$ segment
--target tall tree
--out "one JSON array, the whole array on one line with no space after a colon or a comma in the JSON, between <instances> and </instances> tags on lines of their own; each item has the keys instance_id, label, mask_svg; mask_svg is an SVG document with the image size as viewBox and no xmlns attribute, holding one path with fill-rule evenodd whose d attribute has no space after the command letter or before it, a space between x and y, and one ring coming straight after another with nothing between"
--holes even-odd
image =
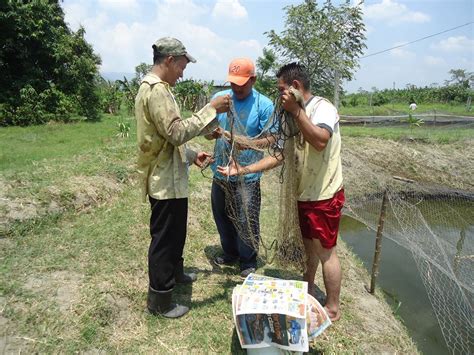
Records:
<instances>
[{"instance_id":1,"label":"tall tree","mask_svg":"<svg viewBox=\"0 0 474 355\"><path fill-rule=\"evenodd\" d=\"M259 91L265 95L269 97L274 97L276 94L276 80L273 72L277 69L278 64L276 60L276 55L274 51L268 48L264 48L262 57L259 57L256 62L257 72L257 79L255 84L255 88Z\"/></svg>"},{"instance_id":2,"label":"tall tree","mask_svg":"<svg viewBox=\"0 0 474 355\"><path fill-rule=\"evenodd\" d=\"M311 76L313 89L320 94L327 96L333 94L336 77L350 81L353 77L354 72L358 65L358 59L366 46L364 42L366 38L364 34L365 29L362 19L362 11L360 6L352 6L349 0L339 6L334 6L330 0L325 1L320 7L316 0L305 0L302 4L286 6L284 9L286 13L285 27L281 34L277 34L274 30L265 33L269 39L269 43L284 62L298 61L307 67ZM341 86L340 82L336 85Z\"/></svg>"},{"instance_id":3,"label":"tall tree","mask_svg":"<svg viewBox=\"0 0 474 355\"><path fill-rule=\"evenodd\" d=\"M450 79L445 81L446 86L447 85L457 85L461 86L465 88L469 88L473 86L474 82L474 73L470 72L469 72L465 69L452 69L448 72L451 76L451 78Z\"/></svg>"},{"instance_id":4,"label":"tall tree","mask_svg":"<svg viewBox=\"0 0 474 355\"><path fill-rule=\"evenodd\" d=\"M70 31L64 20L64 13L57 0L43 1L0 1L0 104L2 108L2 116L11 116L10 118L0 117L0 124L21 124L38 123L57 115L82 115L92 119L97 119L100 105L96 89L100 59L93 51L92 47L84 39L85 30L81 28L76 32ZM36 102L36 108L32 107L29 113L22 109L26 102ZM23 117L32 114L36 117Z\"/></svg>"}]
</instances>

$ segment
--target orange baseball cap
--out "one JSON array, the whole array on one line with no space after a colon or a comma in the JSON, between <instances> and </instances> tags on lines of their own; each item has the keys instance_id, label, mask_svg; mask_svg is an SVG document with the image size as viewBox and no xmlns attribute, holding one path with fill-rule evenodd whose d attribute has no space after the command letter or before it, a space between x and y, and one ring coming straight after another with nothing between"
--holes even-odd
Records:
<instances>
[{"instance_id":1,"label":"orange baseball cap","mask_svg":"<svg viewBox=\"0 0 474 355\"><path fill-rule=\"evenodd\" d=\"M250 78L255 76L255 67L251 59L245 58L237 58L232 60L229 66L227 81L228 81L237 85L242 86L247 83Z\"/></svg>"}]
</instances>

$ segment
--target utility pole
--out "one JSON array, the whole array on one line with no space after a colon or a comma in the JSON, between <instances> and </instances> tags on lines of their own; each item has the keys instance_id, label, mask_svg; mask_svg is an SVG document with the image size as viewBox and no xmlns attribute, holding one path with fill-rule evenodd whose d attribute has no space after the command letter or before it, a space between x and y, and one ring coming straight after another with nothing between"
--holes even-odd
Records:
<instances>
[{"instance_id":1,"label":"utility pole","mask_svg":"<svg viewBox=\"0 0 474 355\"><path fill-rule=\"evenodd\" d=\"M339 89L340 87L339 82L340 78L339 71L336 69L334 73L334 81L335 79L334 86L334 104L337 110L339 107Z\"/></svg>"},{"instance_id":2,"label":"utility pole","mask_svg":"<svg viewBox=\"0 0 474 355\"><path fill-rule=\"evenodd\" d=\"M392 99L392 109L394 109L395 93L395 80L393 83Z\"/></svg>"}]
</instances>

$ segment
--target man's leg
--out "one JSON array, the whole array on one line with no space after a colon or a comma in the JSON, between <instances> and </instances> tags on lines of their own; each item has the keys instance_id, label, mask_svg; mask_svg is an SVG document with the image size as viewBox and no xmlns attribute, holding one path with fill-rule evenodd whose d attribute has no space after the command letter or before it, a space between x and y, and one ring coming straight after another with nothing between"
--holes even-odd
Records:
<instances>
[{"instance_id":1,"label":"man's leg","mask_svg":"<svg viewBox=\"0 0 474 355\"><path fill-rule=\"evenodd\" d=\"M314 281L314 275L318 264L318 258L321 262L323 267L323 278L326 290L326 302L325 307L331 319L335 321L340 318L339 301L341 286L342 273L338 257L336 253L336 246L341 212L345 199L344 194L344 190L340 189L331 199L313 202L298 202L298 209L301 232L304 238L305 248L309 257L308 262L307 281L310 282L310 287ZM317 259L312 259L314 254Z\"/></svg>"},{"instance_id":2,"label":"man's leg","mask_svg":"<svg viewBox=\"0 0 474 355\"><path fill-rule=\"evenodd\" d=\"M257 265L257 259L260 235L259 215L260 213L261 199L260 180L234 185L234 196L237 203L237 208L241 234L237 236L240 259L240 270L245 272L241 274L244 278L248 273L248 269L256 269Z\"/></svg>"},{"instance_id":3,"label":"man's leg","mask_svg":"<svg viewBox=\"0 0 474 355\"><path fill-rule=\"evenodd\" d=\"M324 248L318 239L313 239L312 241L316 250L317 255L321 261L323 277L326 291L326 301L325 308L332 322L333 321L337 321L340 317L340 297L342 274L339 259L336 252L336 246L329 249Z\"/></svg>"},{"instance_id":4,"label":"man's leg","mask_svg":"<svg viewBox=\"0 0 474 355\"><path fill-rule=\"evenodd\" d=\"M211 191L211 202L213 215L220 238L222 248L224 252L224 258L230 261L237 261L239 254L236 237L237 234L234 227L233 223L229 218L226 212L228 208L226 205L226 192L223 187L228 186L228 183L222 181L218 182L213 181Z\"/></svg>"},{"instance_id":5,"label":"man's leg","mask_svg":"<svg viewBox=\"0 0 474 355\"><path fill-rule=\"evenodd\" d=\"M172 289L175 285L174 274L176 265L181 258L186 236L187 213L188 199L182 199L156 200L150 197L151 210L150 225L151 240L148 254L149 270L149 276L150 286L154 289L160 291L164 291Z\"/></svg>"},{"instance_id":6,"label":"man's leg","mask_svg":"<svg viewBox=\"0 0 474 355\"><path fill-rule=\"evenodd\" d=\"M308 293L315 297L315 286L314 282L315 276L319 263L319 259L316 247L313 239L303 238L303 241L305 249L306 257L307 257L306 262L306 270L302 277L304 281L308 282Z\"/></svg>"},{"instance_id":7,"label":"man's leg","mask_svg":"<svg viewBox=\"0 0 474 355\"><path fill-rule=\"evenodd\" d=\"M147 305L148 310L153 314L159 314L169 318L176 318L181 316L188 312L188 307L179 305L172 303L172 294L175 283L175 277L176 266L181 256L184 245L186 234L187 208L187 199L156 200L152 198L149 198L151 206L150 229L151 239L148 256L149 288L148 292Z\"/></svg>"}]
</instances>

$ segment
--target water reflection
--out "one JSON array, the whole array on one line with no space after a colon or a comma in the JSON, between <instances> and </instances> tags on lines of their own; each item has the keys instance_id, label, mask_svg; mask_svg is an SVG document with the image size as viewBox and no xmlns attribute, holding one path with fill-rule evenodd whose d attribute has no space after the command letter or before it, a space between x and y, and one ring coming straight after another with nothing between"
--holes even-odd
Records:
<instances>
[{"instance_id":1,"label":"water reflection","mask_svg":"<svg viewBox=\"0 0 474 355\"><path fill-rule=\"evenodd\" d=\"M421 352L428 354L444 354L449 353L432 307L415 263L410 252L389 239L384 237L381 256L381 261L377 283L386 293L388 302L392 305L394 310L398 308L397 313L402 319ZM371 268L375 242L375 232L368 229L364 224L344 216L341 225L341 237L361 259L368 270Z\"/></svg>"}]
</instances>

